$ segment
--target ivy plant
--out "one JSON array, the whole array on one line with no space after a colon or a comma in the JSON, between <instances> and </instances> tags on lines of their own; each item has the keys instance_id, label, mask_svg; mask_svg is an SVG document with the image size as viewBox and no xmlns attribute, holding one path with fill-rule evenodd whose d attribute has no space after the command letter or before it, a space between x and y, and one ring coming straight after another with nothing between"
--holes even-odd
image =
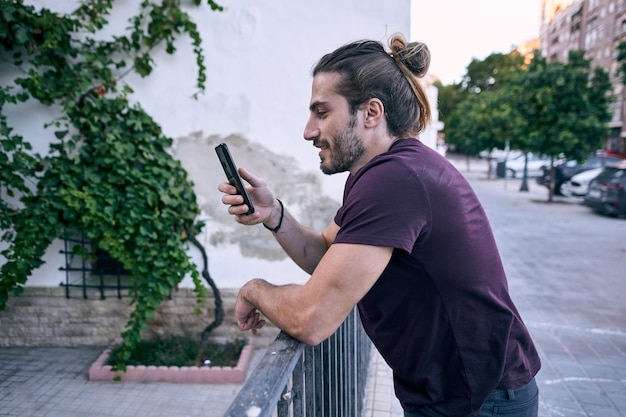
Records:
<instances>
[{"instance_id":1,"label":"ivy plant","mask_svg":"<svg viewBox=\"0 0 626 417\"><path fill-rule=\"evenodd\" d=\"M5 308L10 294L19 295L31 272L43 264L42 258L48 246L66 230L82 230L87 238L119 260L131 274L131 302L134 307L122 336L123 345L117 369L124 369L131 351L141 340L141 333L160 304L186 275L192 276L200 305L205 302L207 292L197 268L187 254L187 243L197 244L195 237L204 225L196 220L199 211L193 186L181 164L167 152L173 140L164 135L160 127L139 105L131 103L132 90L123 80L131 70L148 77L155 64L151 55L157 47L175 54L175 43L180 34L187 34L193 44L197 67L196 94L205 91L206 70L200 35L194 22L177 0L143 1L125 33L107 37L101 34L114 7L114 0L83 0L70 14L60 14L44 9L38 10L20 1L3 1L0 5L0 72L16 74L11 80L0 87L0 237L7 248L0 253L6 259L0 270L0 310ZM46 155L35 154L29 140L16 133L6 115L8 107L33 100L59 110L58 116L45 125L50 147ZM204 278L208 279L220 304L218 292L207 273L205 264ZM207 4L212 11L221 11L222 7L211 0ZM221 321L221 312L215 320Z\"/></svg>"}]
</instances>

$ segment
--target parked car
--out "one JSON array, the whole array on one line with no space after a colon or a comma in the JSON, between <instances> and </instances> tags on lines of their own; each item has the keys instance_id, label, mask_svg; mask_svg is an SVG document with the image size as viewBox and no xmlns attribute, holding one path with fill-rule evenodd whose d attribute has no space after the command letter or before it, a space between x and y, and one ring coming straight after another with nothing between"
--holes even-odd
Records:
<instances>
[{"instance_id":1,"label":"parked car","mask_svg":"<svg viewBox=\"0 0 626 417\"><path fill-rule=\"evenodd\" d=\"M605 167L601 173L596 178L591 181L588 192L584 199L584 204L599 213L613 216L626 215L626 160L614 166Z\"/></svg>"},{"instance_id":2,"label":"parked car","mask_svg":"<svg viewBox=\"0 0 626 417\"><path fill-rule=\"evenodd\" d=\"M495 171L497 176L509 178L522 178L525 164L525 157L523 153L517 153L507 159L503 158L495 161ZM548 157L531 153L528 153L527 174L528 177L537 177L543 174L542 167L550 165L550 158Z\"/></svg>"},{"instance_id":3,"label":"parked car","mask_svg":"<svg viewBox=\"0 0 626 417\"><path fill-rule=\"evenodd\" d=\"M588 158L581 164L574 160L570 160L559 164L555 166L555 194L564 196L567 191L562 188L566 181L570 180L575 175L584 171L597 168L604 167L610 164L614 164L623 160L620 158L609 156L596 155ZM543 174L537 178L537 183L544 186L549 187L550 181L550 166L543 167Z\"/></svg>"},{"instance_id":4,"label":"parked car","mask_svg":"<svg viewBox=\"0 0 626 417\"><path fill-rule=\"evenodd\" d=\"M479 156L484 159L488 159L497 160L505 158L511 158L522 154L522 151L517 150L502 149L494 148L490 150L484 150L479 153Z\"/></svg>"},{"instance_id":5,"label":"parked car","mask_svg":"<svg viewBox=\"0 0 626 417\"><path fill-rule=\"evenodd\" d=\"M564 195L569 196L583 197L587 194L589 187L590 182L603 171L604 168L601 167L585 171L575 175L569 180L565 182L561 189Z\"/></svg>"}]
</instances>

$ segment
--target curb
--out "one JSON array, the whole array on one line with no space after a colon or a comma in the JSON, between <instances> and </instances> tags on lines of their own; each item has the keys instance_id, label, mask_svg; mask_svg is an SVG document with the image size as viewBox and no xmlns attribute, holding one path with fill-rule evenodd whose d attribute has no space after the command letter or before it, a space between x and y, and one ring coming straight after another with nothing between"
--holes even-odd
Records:
<instances>
[{"instance_id":1,"label":"curb","mask_svg":"<svg viewBox=\"0 0 626 417\"><path fill-rule=\"evenodd\" d=\"M169 366L158 366L128 365L126 372L120 371L113 371L111 365L104 365L113 349L107 348L90 367L88 379L94 381L152 382L187 383L213 383L217 384L230 383L240 383L244 382L251 360L253 349L249 342L242 349L236 367L227 367Z\"/></svg>"}]
</instances>

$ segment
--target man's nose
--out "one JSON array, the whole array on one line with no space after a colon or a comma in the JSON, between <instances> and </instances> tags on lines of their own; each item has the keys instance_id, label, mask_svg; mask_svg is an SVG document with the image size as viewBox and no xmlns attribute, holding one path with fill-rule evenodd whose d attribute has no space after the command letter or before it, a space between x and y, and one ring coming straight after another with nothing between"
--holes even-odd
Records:
<instances>
[{"instance_id":1,"label":"man's nose","mask_svg":"<svg viewBox=\"0 0 626 417\"><path fill-rule=\"evenodd\" d=\"M305 126L304 133L303 135L305 140L311 140L315 139L320 136L319 135L319 129L310 119Z\"/></svg>"}]
</instances>

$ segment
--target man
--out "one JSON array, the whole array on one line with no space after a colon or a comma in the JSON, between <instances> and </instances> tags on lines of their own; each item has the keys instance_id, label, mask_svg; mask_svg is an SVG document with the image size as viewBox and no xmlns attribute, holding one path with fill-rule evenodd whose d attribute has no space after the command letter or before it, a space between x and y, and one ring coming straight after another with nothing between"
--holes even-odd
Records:
<instances>
[{"instance_id":1,"label":"man","mask_svg":"<svg viewBox=\"0 0 626 417\"><path fill-rule=\"evenodd\" d=\"M391 41L389 54L379 42L365 41L348 44L323 57L314 69L309 119L303 137L319 149L321 171L327 174L348 171L343 203L331 224L321 233L300 225L274 196L264 180L240 168L256 210L250 216L241 196L227 183L219 184L223 202L239 224L262 224L272 232L287 254L312 277L303 285L273 285L262 279L251 280L241 288L234 310L239 327L255 334L265 323L264 317L292 336L312 346L331 336L357 304L365 330L394 372L395 390L407 416L537 416L538 393L534 378L541 365L532 340L508 294L506 278L486 214L466 179L444 158L414 138L429 123L429 103L417 78L427 73L431 54L423 43L407 43L402 36L394 36Z\"/></svg>"}]
</instances>

